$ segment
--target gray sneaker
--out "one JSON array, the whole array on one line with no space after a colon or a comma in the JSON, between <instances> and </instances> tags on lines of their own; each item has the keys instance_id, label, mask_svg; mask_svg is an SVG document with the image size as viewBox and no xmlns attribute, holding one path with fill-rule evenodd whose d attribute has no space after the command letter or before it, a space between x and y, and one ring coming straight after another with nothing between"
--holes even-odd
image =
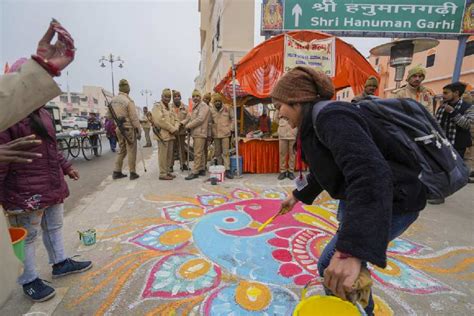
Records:
<instances>
[{"instance_id":1,"label":"gray sneaker","mask_svg":"<svg viewBox=\"0 0 474 316\"><path fill-rule=\"evenodd\" d=\"M43 302L48 300L55 296L55 289L46 284L39 277L31 282L23 285L23 291L25 295L35 302Z\"/></svg>"},{"instance_id":2,"label":"gray sneaker","mask_svg":"<svg viewBox=\"0 0 474 316\"><path fill-rule=\"evenodd\" d=\"M89 270L92 266L92 262L90 261L77 261L73 260L69 258L58 264L54 264L52 274L53 278L58 278L67 275L75 273L80 273Z\"/></svg>"}]
</instances>

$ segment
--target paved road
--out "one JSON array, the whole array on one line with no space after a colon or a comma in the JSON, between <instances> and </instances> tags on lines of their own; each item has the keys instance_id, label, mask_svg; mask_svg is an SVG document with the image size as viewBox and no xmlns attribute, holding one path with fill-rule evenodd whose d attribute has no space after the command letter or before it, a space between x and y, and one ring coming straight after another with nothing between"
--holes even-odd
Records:
<instances>
[{"instance_id":1,"label":"paved road","mask_svg":"<svg viewBox=\"0 0 474 316\"><path fill-rule=\"evenodd\" d=\"M107 137L102 137L102 144L103 148L101 157L94 157L92 160L88 161L81 156L72 160L73 166L80 172L80 180L74 181L66 177L70 192L70 196L65 202L65 212L67 213L76 207L81 199L96 192L98 190L100 190L99 186L104 179L112 173L116 157L116 153L111 151ZM142 175L143 172L143 168L139 159L140 155L138 151L137 163L140 162L137 166L137 172ZM150 156L152 152L150 148L143 148L145 159ZM124 166L126 169L127 163L125 162Z\"/></svg>"}]
</instances>

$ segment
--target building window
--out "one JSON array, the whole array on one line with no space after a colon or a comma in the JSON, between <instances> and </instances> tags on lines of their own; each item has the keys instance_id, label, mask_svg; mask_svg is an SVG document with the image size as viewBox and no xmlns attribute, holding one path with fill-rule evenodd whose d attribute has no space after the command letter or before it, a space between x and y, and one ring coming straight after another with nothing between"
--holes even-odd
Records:
<instances>
[{"instance_id":1,"label":"building window","mask_svg":"<svg viewBox=\"0 0 474 316\"><path fill-rule=\"evenodd\" d=\"M69 102L68 101L68 100L67 96L63 95L65 96L61 95L60 98L60 102L65 103Z\"/></svg>"},{"instance_id":2,"label":"building window","mask_svg":"<svg viewBox=\"0 0 474 316\"><path fill-rule=\"evenodd\" d=\"M464 54L465 58L467 56L474 55L474 41L471 41L467 42L465 52Z\"/></svg>"},{"instance_id":3,"label":"building window","mask_svg":"<svg viewBox=\"0 0 474 316\"><path fill-rule=\"evenodd\" d=\"M427 56L426 64L426 68L432 67L434 65L435 61L435 56L437 55L433 54L432 54Z\"/></svg>"},{"instance_id":4,"label":"building window","mask_svg":"<svg viewBox=\"0 0 474 316\"><path fill-rule=\"evenodd\" d=\"M379 58L378 56L375 60L375 65L378 65L379 63Z\"/></svg>"},{"instance_id":5,"label":"building window","mask_svg":"<svg viewBox=\"0 0 474 316\"><path fill-rule=\"evenodd\" d=\"M216 51L218 47L219 49L220 31L220 16L217 21L216 27L216 31L212 40L212 52L214 53L215 49Z\"/></svg>"},{"instance_id":6,"label":"building window","mask_svg":"<svg viewBox=\"0 0 474 316\"><path fill-rule=\"evenodd\" d=\"M80 97L78 96L71 96L71 103L81 104L80 103Z\"/></svg>"}]
</instances>

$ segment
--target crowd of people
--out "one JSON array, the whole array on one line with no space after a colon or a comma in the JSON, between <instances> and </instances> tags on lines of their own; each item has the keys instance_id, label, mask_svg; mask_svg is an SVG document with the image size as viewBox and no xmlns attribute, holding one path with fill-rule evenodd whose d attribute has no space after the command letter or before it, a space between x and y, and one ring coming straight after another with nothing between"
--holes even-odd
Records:
<instances>
[{"instance_id":1,"label":"crowd of people","mask_svg":"<svg viewBox=\"0 0 474 316\"><path fill-rule=\"evenodd\" d=\"M108 137L118 137L119 150L112 179L120 179L128 176L122 172L124 159L128 154L128 161L131 181L140 177L136 172L137 142L141 139L142 128L145 135L146 141L145 147L152 147L150 133L153 132L153 137L158 146L158 152L159 180L172 180L177 177L174 173L175 153L179 154L180 170L191 170L191 172L185 179L190 180L206 175L208 148L212 141L214 145L214 156L210 157L217 163L225 167L225 177L229 179L234 178L230 168L230 138L234 128L234 116L231 108L225 104L223 96L218 93L201 95L201 91L195 90L192 93L193 106L191 111L181 100L181 94L178 90L163 89L161 96L161 100L155 103L150 111L145 107L143 117L140 121L135 106L129 95L130 86L127 80L122 79L119 84L119 95L113 98L111 102L112 110L119 121L114 123L118 125L113 136L113 131L106 130ZM192 138L193 169L189 167L189 153L191 146L190 138ZM111 120L113 115L109 113L106 119Z\"/></svg>"}]
</instances>

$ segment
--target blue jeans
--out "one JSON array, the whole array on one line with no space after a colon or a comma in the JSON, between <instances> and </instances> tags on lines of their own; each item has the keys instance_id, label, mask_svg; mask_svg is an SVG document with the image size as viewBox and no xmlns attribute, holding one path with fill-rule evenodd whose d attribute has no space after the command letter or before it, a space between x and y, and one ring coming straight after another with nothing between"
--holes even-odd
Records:
<instances>
[{"instance_id":1,"label":"blue jeans","mask_svg":"<svg viewBox=\"0 0 474 316\"><path fill-rule=\"evenodd\" d=\"M28 232L25 242L25 253L24 272L18 279L18 284L23 285L32 281L39 277L36 267L35 256L36 249L35 244L40 228L42 231L43 242L48 253L50 264L57 264L67 259L64 248L64 243L62 231L63 223L63 212L64 214L63 204L57 204L42 210L14 215L8 217L12 226L25 228Z\"/></svg>"},{"instance_id":2,"label":"blue jeans","mask_svg":"<svg viewBox=\"0 0 474 316\"><path fill-rule=\"evenodd\" d=\"M398 214L392 214L392 218L390 230L389 239L391 241L400 236L419 216L419 212L410 212L412 213ZM329 265L330 261L334 254L336 250L336 245L338 238L338 232L335 235L327 245L323 251L319 259L318 264L318 271L320 276L324 276L324 271ZM341 222L345 208L345 202L341 200L339 203L339 206L337 215L337 219ZM371 294L369 299L369 303L365 310L368 315L373 315L374 306L374 302ZM363 266L367 266L367 262L362 262ZM325 292L329 293L328 291Z\"/></svg>"},{"instance_id":3,"label":"blue jeans","mask_svg":"<svg viewBox=\"0 0 474 316\"><path fill-rule=\"evenodd\" d=\"M108 137L109 141L111 150L114 152L116 151L117 140L115 136L110 136Z\"/></svg>"}]
</instances>

